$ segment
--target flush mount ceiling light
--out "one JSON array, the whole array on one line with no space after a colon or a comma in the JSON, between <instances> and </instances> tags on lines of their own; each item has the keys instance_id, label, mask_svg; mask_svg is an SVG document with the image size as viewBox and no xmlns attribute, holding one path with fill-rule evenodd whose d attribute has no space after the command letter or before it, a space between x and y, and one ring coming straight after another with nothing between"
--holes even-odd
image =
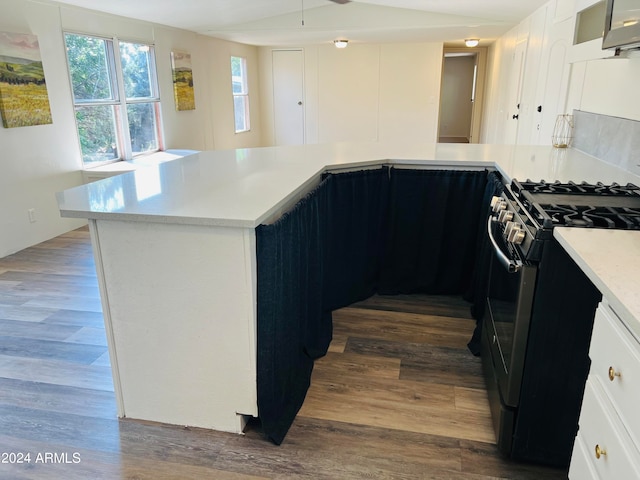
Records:
<instances>
[{"instance_id":1,"label":"flush mount ceiling light","mask_svg":"<svg viewBox=\"0 0 640 480\"><path fill-rule=\"evenodd\" d=\"M348 44L348 40L344 39L337 39L339 40L334 40L334 44L336 48L340 48L341 49L346 48Z\"/></svg>"},{"instance_id":2,"label":"flush mount ceiling light","mask_svg":"<svg viewBox=\"0 0 640 480\"><path fill-rule=\"evenodd\" d=\"M465 45L468 47L476 47L479 43L479 39L465 39Z\"/></svg>"}]
</instances>

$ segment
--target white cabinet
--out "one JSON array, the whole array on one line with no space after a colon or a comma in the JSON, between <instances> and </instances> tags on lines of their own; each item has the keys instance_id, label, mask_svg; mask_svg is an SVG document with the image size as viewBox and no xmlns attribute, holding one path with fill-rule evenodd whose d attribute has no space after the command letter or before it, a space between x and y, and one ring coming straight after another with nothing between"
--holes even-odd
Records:
<instances>
[{"instance_id":1,"label":"white cabinet","mask_svg":"<svg viewBox=\"0 0 640 480\"><path fill-rule=\"evenodd\" d=\"M490 51L489 70L490 80L487 92L487 105L485 109L482 143L533 144L550 145L553 128L558 114L567 112L565 108L570 75L570 66L567 61L573 38L573 5L551 0L498 40Z\"/></svg>"},{"instance_id":2,"label":"white cabinet","mask_svg":"<svg viewBox=\"0 0 640 480\"><path fill-rule=\"evenodd\" d=\"M640 395L640 342L629 332L624 323L604 300L596 312L591 345L589 354L592 361L589 377L587 383L579 423L580 427L575 443L568 477L573 480L582 480L586 478L613 479L625 479L640 478L640 410L637 406Z\"/></svg>"}]
</instances>

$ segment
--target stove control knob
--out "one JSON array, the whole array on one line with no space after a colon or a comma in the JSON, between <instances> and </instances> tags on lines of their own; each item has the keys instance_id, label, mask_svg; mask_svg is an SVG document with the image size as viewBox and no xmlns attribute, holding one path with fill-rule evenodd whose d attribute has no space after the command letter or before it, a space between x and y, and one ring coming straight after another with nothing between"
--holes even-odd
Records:
<instances>
[{"instance_id":1,"label":"stove control knob","mask_svg":"<svg viewBox=\"0 0 640 480\"><path fill-rule=\"evenodd\" d=\"M510 235L512 230L517 226L516 222L511 221L507 221L505 227L504 232L504 236L507 240L508 239Z\"/></svg>"},{"instance_id":2,"label":"stove control knob","mask_svg":"<svg viewBox=\"0 0 640 480\"><path fill-rule=\"evenodd\" d=\"M501 210L498 216L498 221L502 223L506 223L512 220L514 215L512 211L506 210Z\"/></svg>"},{"instance_id":3,"label":"stove control knob","mask_svg":"<svg viewBox=\"0 0 640 480\"><path fill-rule=\"evenodd\" d=\"M525 232L522 229L520 225L517 225L513 227L509 233L507 240L512 243L517 245L521 244L524 240L525 236Z\"/></svg>"},{"instance_id":4,"label":"stove control knob","mask_svg":"<svg viewBox=\"0 0 640 480\"><path fill-rule=\"evenodd\" d=\"M507 205L505 200L500 197L497 196L493 196L491 202L491 206L494 213L500 212L501 210L505 210Z\"/></svg>"}]
</instances>

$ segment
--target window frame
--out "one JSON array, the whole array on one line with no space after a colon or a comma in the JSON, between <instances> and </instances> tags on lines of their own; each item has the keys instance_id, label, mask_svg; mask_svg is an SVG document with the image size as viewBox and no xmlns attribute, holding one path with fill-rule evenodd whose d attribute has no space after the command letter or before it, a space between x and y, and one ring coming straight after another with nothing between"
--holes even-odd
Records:
<instances>
[{"instance_id":1,"label":"window frame","mask_svg":"<svg viewBox=\"0 0 640 480\"><path fill-rule=\"evenodd\" d=\"M251 131L250 107L248 80L248 74L247 61L246 57L231 55L230 58L231 76L234 118L234 132L237 134L249 132ZM234 75L233 68L234 58L240 59L241 74L240 78L241 92L234 92ZM244 115L244 129L237 129L238 119L238 110L236 100L242 100L242 111Z\"/></svg>"},{"instance_id":2,"label":"window frame","mask_svg":"<svg viewBox=\"0 0 640 480\"><path fill-rule=\"evenodd\" d=\"M136 158L164 150L164 139L161 114L161 100L155 54L155 47L153 43L136 39L128 39L115 36L109 36L69 30L63 30L63 38L74 111L79 107L104 106L109 106L113 108L114 117L115 139L118 157L102 161L85 162L82 148L77 116L73 115L76 123L76 134L84 168L92 168L121 161L129 161ZM69 54L66 44L66 35L81 36L104 41L108 80L112 98L108 99L94 100L76 99L73 83ZM129 44L142 45L149 48L148 55L149 83L151 96L126 98L124 75L120 48L122 43ZM136 104L151 104L154 112L154 128L157 144L156 149L143 152L133 152L128 114L128 106Z\"/></svg>"}]
</instances>

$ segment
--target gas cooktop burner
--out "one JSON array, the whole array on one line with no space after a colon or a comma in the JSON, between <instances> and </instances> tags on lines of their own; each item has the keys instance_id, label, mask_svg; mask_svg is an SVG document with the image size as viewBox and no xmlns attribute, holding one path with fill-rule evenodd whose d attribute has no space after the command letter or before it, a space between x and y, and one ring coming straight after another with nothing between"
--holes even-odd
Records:
<instances>
[{"instance_id":1,"label":"gas cooktop burner","mask_svg":"<svg viewBox=\"0 0 640 480\"><path fill-rule=\"evenodd\" d=\"M640 187L630 183L624 186L614 183L606 185L601 182L593 184L583 182L579 184L572 182L562 183L558 181L552 183L548 183L543 180L539 182L534 182L529 179L525 182L514 181L518 190L527 191L536 194L561 194L584 195L630 196L636 196L640 195Z\"/></svg>"},{"instance_id":2,"label":"gas cooktop burner","mask_svg":"<svg viewBox=\"0 0 640 480\"><path fill-rule=\"evenodd\" d=\"M514 179L511 184L511 190L522 206L537 225L537 228L550 229L556 226L625 229L640 229L640 187L630 183L623 185L615 183L607 185L601 182L593 184L585 182L579 183L571 182L563 183L558 181L550 183L544 181L536 182L529 180L522 182Z\"/></svg>"},{"instance_id":3,"label":"gas cooktop burner","mask_svg":"<svg viewBox=\"0 0 640 480\"><path fill-rule=\"evenodd\" d=\"M551 220L554 226L561 226L616 229L640 229L640 209L605 207L582 206L570 205L539 205L542 210ZM538 215L538 219L542 221L544 217Z\"/></svg>"}]
</instances>

